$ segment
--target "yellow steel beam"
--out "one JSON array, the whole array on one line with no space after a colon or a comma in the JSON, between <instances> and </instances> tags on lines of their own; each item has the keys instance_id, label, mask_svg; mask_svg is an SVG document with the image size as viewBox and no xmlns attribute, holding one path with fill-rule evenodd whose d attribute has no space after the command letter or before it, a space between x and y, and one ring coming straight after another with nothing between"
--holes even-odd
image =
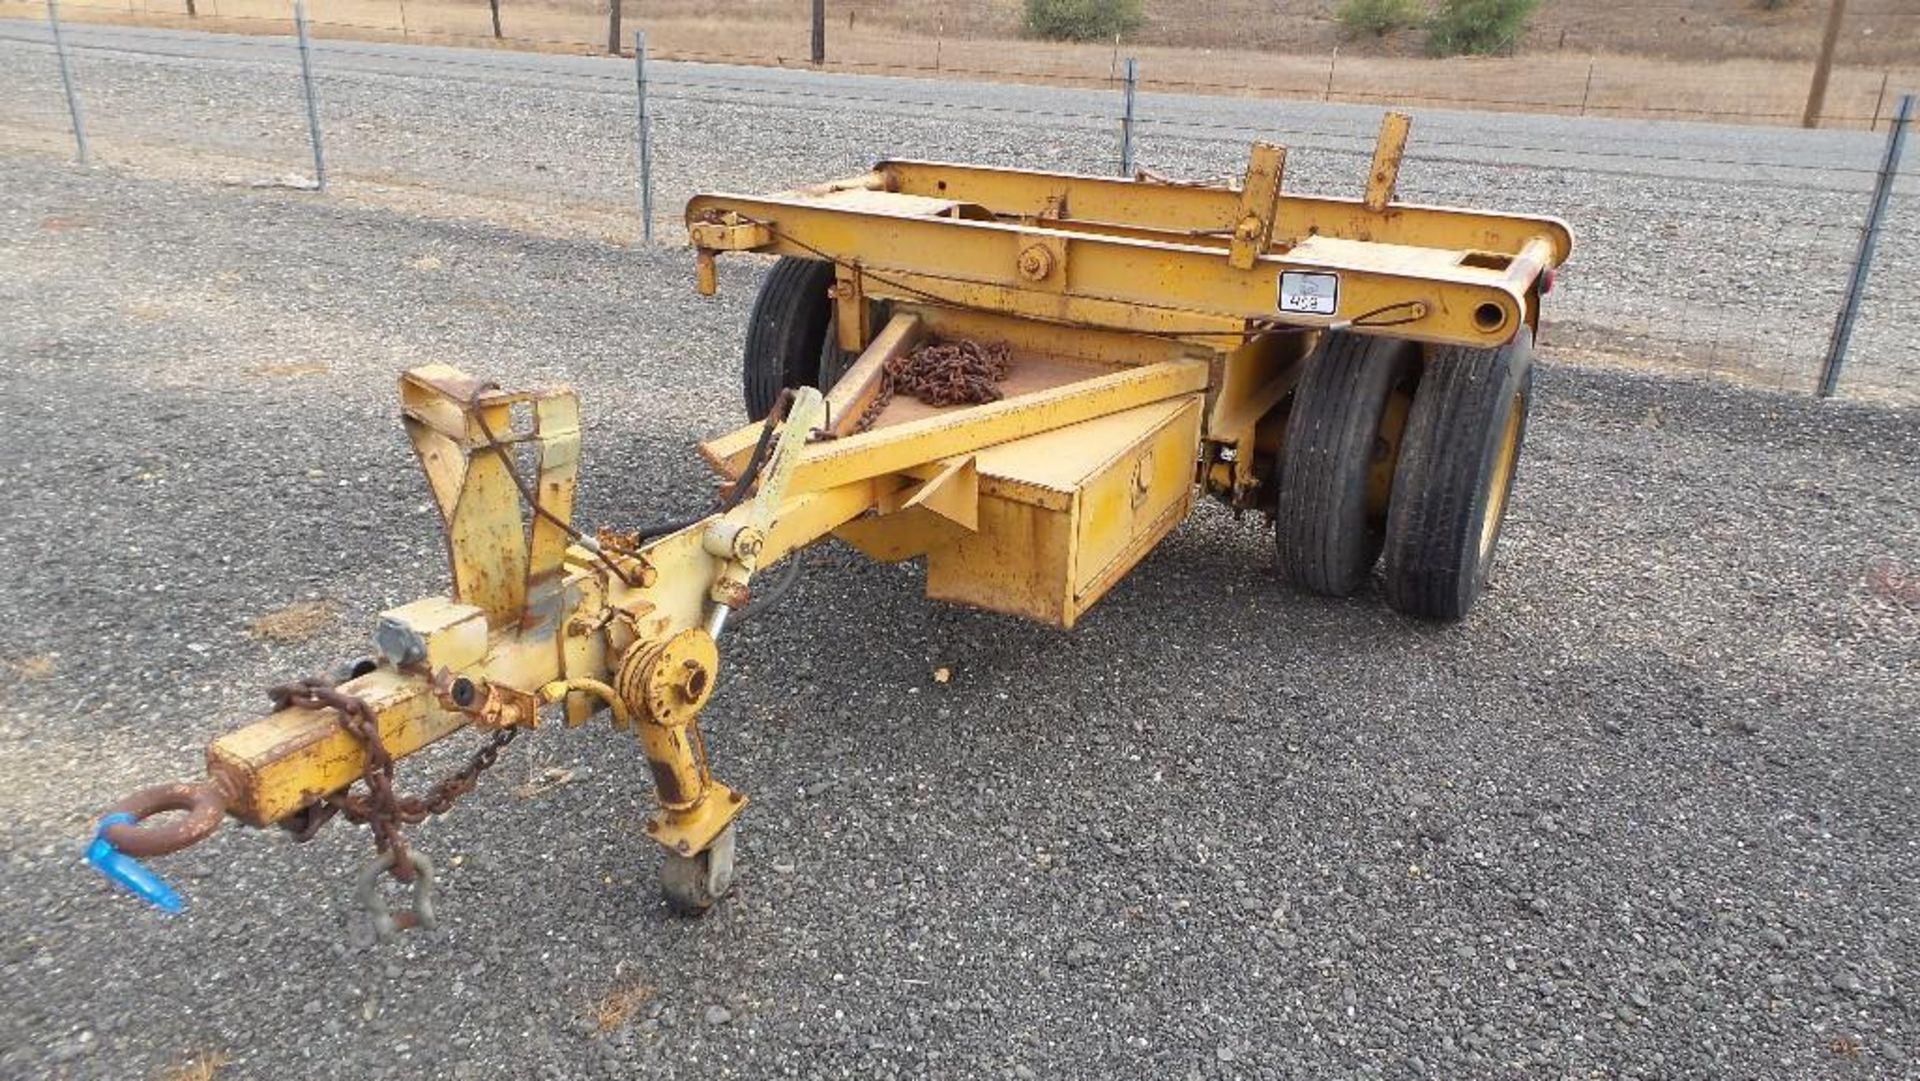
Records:
<instances>
[{"instance_id":1,"label":"yellow steel beam","mask_svg":"<svg viewBox=\"0 0 1920 1081\"><path fill-rule=\"evenodd\" d=\"M1412 120L1406 114L1388 111L1383 118L1369 174L1366 193L1363 203L1368 212L1378 214L1384 211L1391 202L1394 195Z\"/></svg>"},{"instance_id":2,"label":"yellow steel beam","mask_svg":"<svg viewBox=\"0 0 1920 1081\"><path fill-rule=\"evenodd\" d=\"M1228 261L1231 266L1240 270L1250 269L1260 255L1270 250L1286 158L1286 147L1257 141L1253 147L1241 195L1240 217L1233 232Z\"/></svg>"},{"instance_id":3,"label":"yellow steel beam","mask_svg":"<svg viewBox=\"0 0 1920 1081\"><path fill-rule=\"evenodd\" d=\"M856 361L827 393L829 427L836 436L849 434L880 391L885 367L888 362L912 350L924 336L924 328L918 316L911 313L895 314L864 350Z\"/></svg>"},{"instance_id":4,"label":"yellow steel beam","mask_svg":"<svg viewBox=\"0 0 1920 1081\"><path fill-rule=\"evenodd\" d=\"M335 710L288 708L217 738L207 749L208 776L226 776L236 791L227 811L251 825L265 826L303 808L317 796L345 789L363 775L367 758L362 743L342 726ZM383 667L339 686L341 692L362 698L372 708L385 747L395 760L414 753L467 725L469 716L442 708L425 675ZM443 656L438 633L429 635L428 666L459 672L483 673L487 679L518 688L538 688L561 676L561 653L551 633L529 636L495 633L482 656L472 656L466 643L456 643ZM464 628L477 624L483 635L485 623L474 619L452 634L464 639ZM394 611L403 612L436 603L429 599ZM447 605L456 618L462 606Z\"/></svg>"},{"instance_id":5,"label":"yellow steel beam","mask_svg":"<svg viewBox=\"0 0 1920 1081\"><path fill-rule=\"evenodd\" d=\"M1096 377L992 403L960 408L836 440L808 445L795 468L791 491L819 490L898 472L943 459L1206 388L1209 365L1198 361L1169 361Z\"/></svg>"},{"instance_id":6,"label":"yellow steel beam","mask_svg":"<svg viewBox=\"0 0 1920 1081\"><path fill-rule=\"evenodd\" d=\"M708 194L690 201L687 217L696 246L720 243L710 222L735 214L771 223L772 243L756 250L815 259L822 252L861 265L867 295L983 307L1054 321L1205 338L1249 319L1271 319L1312 326L1339 326L1368 316L1390 321L1395 336L1474 346L1497 345L1511 338L1527 311L1527 293L1508 280L1506 256L1497 267L1464 260L1467 254L1414 246L1314 238L1287 255L1262 255L1247 269L1232 268L1217 248L967 220L922 218L831 208L813 201ZM1041 233L1059 237L1064 249L1066 292L1034 287L1021 270L1021 255ZM1278 306L1282 273L1337 277L1331 315Z\"/></svg>"},{"instance_id":7,"label":"yellow steel beam","mask_svg":"<svg viewBox=\"0 0 1920 1081\"><path fill-rule=\"evenodd\" d=\"M208 775L235 778L238 797L228 803L227 811L250 825L265 826L302 808L312 796L342 790L363 776L366 758L362 744L342 727L333 710L285 709L216 739L207 749ZM395 759L410 754L466 726L468 717L441 709L424 679L383 669L341 686L342 691L362 697L374 710L385 745Z\"/></svg>"},{"instance_id":8,"label":"yellow steel beam","mask_svg":"<svg viewBox=\"0 0 1920 1081\"><path fill-rule=\"evenodd\" d=\"M850 520L835 530L835 535L877 561L892 562L918 557L978 530L981 485L973 455L934 465L935 473L929 479L900 490L881 500L874 515Z\"/></svg>"},{"instance_id":9,"label":"yellow steel beam","mask_svg":"<svg viewBox=\"0 0 1920 1081\"><path fill-rule=\"evenodd\" d=\"M1241 215L1241 194L1228 188L1143 182L1113 178L918 161L886 161L876 166L892 191L940 196L987 207L996 214L1012 217L1039 217L1051 207L1065 208L1060 216L1071 222L1103 223L1139 231L1228 238ZM1552 242L1552 265L1562 264L1572 251L1571 232L1560 218L1399 203L1376 213L1360 199L1290 194L1281 199L1272 236L1279 246L1313 235L1458 250L1516 253L1529 237L1544 235Z\"/></svg>"}]
</instances>

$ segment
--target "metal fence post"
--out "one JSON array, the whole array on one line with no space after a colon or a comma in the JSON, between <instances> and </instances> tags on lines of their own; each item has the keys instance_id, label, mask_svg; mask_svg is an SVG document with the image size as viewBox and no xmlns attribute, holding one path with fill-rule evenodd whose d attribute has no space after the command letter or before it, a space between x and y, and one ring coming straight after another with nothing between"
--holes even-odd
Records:
<instances>
[{"instance_id":1,"label":"metal fence post","mask_svg":"<svg viewBox=\"0 0 1920 1081\"><path fill-rule=\"evenodd\" d=\"M1871 205L1865 222L1845 301L1835 324L1818 391L1820 397L1831 397L1835 392L1869 276L1876 245L1899 166L1907 128L1912 118L1915 96L1912 92L1901 94L1897 103Z\"/></svg>"},{"instance_id":2,"label":"metal fence post","mask_svg":"<svg viewBox=\"0 0 1920 1081\"><path fill-rule=\"evenodd\" d=\"M1124 110L1121 133L1120 176L1131 178L1135 171L1135 155L1134 138L1138 66L1135 57L1127 57L1124 68L1123 97Z\"/></svg>"},{"instance_id":3,"label":"metal fence post","mask_svg":"<svg viewBox=\"0 0 1920 1081\"><path fill-rule=\"evenodd\" d=\"M58 15L58 0L48 0L48 13L65 94L69 108L78 161L85 166L89 160L89 148L85 133L81 110L70 69L70 61Z\"/></svg>"},{"instance_id":4,"label":"metal fence post","mask_svg":"<svg viewBox=\"0 0 1920 1081\"><path fill-rule=\"evenodd\" d=\"M636 30L634 34L634 47L636 79L638 158L643 241L651 245L653 238L653 206L649 130L650 126L647 106L646 49L644 31Z\"/></svg>"},{"instance_id":5,"label":"metal fence post","mask_svg":"<svg viewBox=\"0 0 1920 1081\"><path fill-rule=\"evenodd\" d=\"M322 136L318 113L316 92L311 63L308 19L305 0L295 0L294 9L300 61L314 169L316 190L325 192L327 184Z\"/></svg>"}]
</instances>

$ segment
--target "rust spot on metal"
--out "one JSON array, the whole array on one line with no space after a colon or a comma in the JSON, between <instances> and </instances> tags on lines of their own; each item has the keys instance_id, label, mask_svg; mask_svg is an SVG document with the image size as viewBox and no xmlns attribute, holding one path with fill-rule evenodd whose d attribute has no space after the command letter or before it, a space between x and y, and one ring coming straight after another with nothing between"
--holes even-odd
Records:
<instances>
[{"instance_id":1,"label":"rust spot on metal","mask_svg":"<svg viewBox=\"0 0 1920 1081\"><path fill-rule=\"evenodd\" d=\"M649 759L648 764L655 783L657 795L660 801L667 804L684 804L689 796L681 787L678 776L671 765Z\"/></svg>"},{"instance_id":2,"label":"rust spot on metal","mask_svg":"<svg viewBox=\"0 0 1920 1081\"><path fill-rule=\"evenodd\" d=\"M106 839L117 849L136 858L148 858L177 852L207 838L220 827L232 792L216 781L159 785L139 790L110 806L105 814L128 814L137 819L136 823L110 825L105 830ZM146 819L170 811L186 811L186 817L158 825L148 825Z\"/></svg>"}]
</instances>

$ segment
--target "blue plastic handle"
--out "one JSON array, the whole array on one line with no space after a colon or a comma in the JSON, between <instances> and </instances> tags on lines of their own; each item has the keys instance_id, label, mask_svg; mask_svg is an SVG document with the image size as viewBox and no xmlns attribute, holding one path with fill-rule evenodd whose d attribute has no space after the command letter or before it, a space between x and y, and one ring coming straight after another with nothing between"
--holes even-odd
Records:
<instances>
[{"instance_id":1,"label":"blue plastic handle","mask_svg":"<svg viewBox=\"0 0 1920 1081\"><path fill-rule=\"evenodd\" d=\"M133 824L138 820L131 814L117 813L105 816L98 824L97 830L85 853L86 862L111 881L132 893L150 905L170 914L182 912L184 901L167 883L140 862L115 848L105 835L106 828L115 824Z\"/></svg>"}]
</instances>

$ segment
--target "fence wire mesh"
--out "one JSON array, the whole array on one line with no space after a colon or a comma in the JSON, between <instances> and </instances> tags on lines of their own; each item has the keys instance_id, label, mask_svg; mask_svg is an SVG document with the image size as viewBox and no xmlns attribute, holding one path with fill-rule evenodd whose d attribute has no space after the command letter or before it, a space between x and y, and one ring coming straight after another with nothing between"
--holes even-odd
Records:
<instances>
[{"instance_id":1,"label":"fence wire mesh","mask_svg":"<svg viewBox=\"0 0 1920 1081\"><path fill-rule=\"evenodd\" d=\"M1882 134L1420 110L1399 193L1403 201L1492 206L1568 217L1580 241L1542 335L1549 345L1801 391L1814 387L1879 166ZM510 218L628 242L637 237L632 61L334 39L316 43L315 70L330 171L349 191L435 210L472 200ZM766 190L859 171L881 156L974 160L1032 168L1112 174L1119 154L1120 90L1102 85L1044 87L875 77L661 61L648 67L657 234L678 237L675 209L697 190ZM246 183L272 182L310 170L297 52L290 36L185 34L161 29L70 24L68 39L98 156ZM1358 193L1371 152L1379 107L1170 93L1143 62L1134 149L1141 167L1183 178L1235 178L1253 136L1289 144L1288 190ZM1910 328L1920 250L1920 170L1909 155L1896 186L1842 387L1852 393L1911 395L1920 383L1920 336ZM57 68L44 23L0 21L0 116L13 140L56 147L68 128ZM408 33L453 33L455 9L408 3ZM316 0L314 19L370 19L395 5Z\"/></svg>"},{"instance_id":2,"label":"fence wire mesh","mask_svg":"<svg viewBox=\"0 0 1920 1081\"><path fill-rule=\"evenodd\" d=\"M1163 5L1120 41L1072 42L1025 40L1012 56L1006 42L1024 31L1021 0L833 0L825 18L824 57L829 70L1111 86L1119 80L1122 55L1140 55L1161 91L1545 112L1558 114L1783 123L1799 120L1815 24L1782 27L1795 13L1773 14L1753 27L1715 24L1696 4L1633 0L1597 11L1580 4L1550 5L1537 13L1520 57L1475 60L1471 68L1406 55L1342 32L1324 0L1189 0ZM376 40L591 52L629 48L631 29L645 21L657 59L782 66L807 66L812 47L810 0L756 0L723 6L685 0L314 0L309 13L320 34ZM1822 110L1823 126L1878 127L1890 114L1891 90L1920 83L1920 5L1914 0L1853 0L1843 27L1846 44ZM288 33L291 16L285 0L71 0L63 6L76 17L253 33ZM0 15L33 12L39 3L0 0ZM1674 56L1713 63L1670 64Z\"/></svg>"}]
</instances>

